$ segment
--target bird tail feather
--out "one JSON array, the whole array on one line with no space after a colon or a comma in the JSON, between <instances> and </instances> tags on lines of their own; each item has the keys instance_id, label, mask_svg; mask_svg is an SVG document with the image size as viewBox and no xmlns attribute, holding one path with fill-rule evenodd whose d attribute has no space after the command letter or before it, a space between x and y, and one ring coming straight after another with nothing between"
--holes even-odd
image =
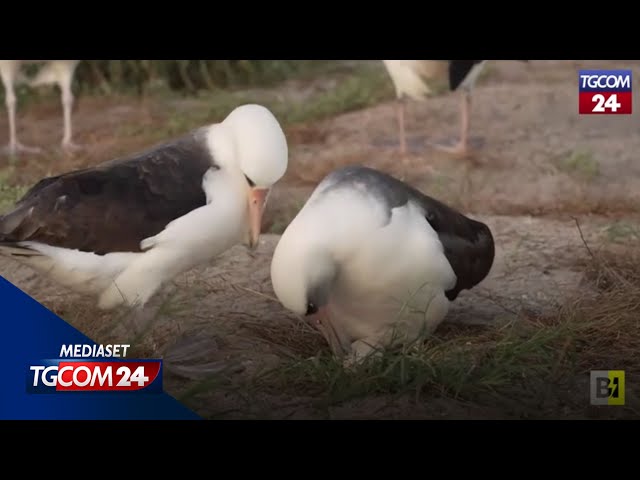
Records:
<instances>
[{"instance_id":1,"label":"bird tail feather","mask_svg":"<svg viewBox=\"0 0 640 480\"><path fill-rule=\"evenodd\" d=\"M16 257L32 257L41 256L43 254L26 246L11 242L0 242L0 254L2 255Z\"/></svg>"}]
</instances>

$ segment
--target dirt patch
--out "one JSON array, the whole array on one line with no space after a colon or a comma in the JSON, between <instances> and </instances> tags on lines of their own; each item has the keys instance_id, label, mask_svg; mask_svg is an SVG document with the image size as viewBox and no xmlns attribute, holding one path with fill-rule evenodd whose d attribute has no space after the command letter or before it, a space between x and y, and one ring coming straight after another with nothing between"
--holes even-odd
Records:
<instances>
[{"instance_id":1,"label":"dirt patch","mask_svg":"<svg viewBox=\"0 0 640 480\"><path fill-rule=\"evenodd\" d=\"M562 304L577 289L588 288L581 265L590 259L573 217L578 219L585 238L594 249L603 243L638 241L640 194L640 135L636 116L577 116L577 69L621 67L620 62L580 62L538 61L527 64L495 62L473 96L472 135L485 143L472 159L457 159L422 148L427 140L441 140L457 136L459 100L455 94L437 97L424 104L408 104L407 129L412 147L408 182L488 223L495 235L497 248L496 261L489 277L475 290L462 294L449 313L446 329L461 325L489 325L497 328L520 316L540 316ZM153 302L159 313L152 323L144 324L95 310L91 300L63 291L37 274L8 259L0 259L0 274L99 342L131 342L137 355L164 357L167 364L166 389L205 416L239 418L508 418L505 408L490 411L460 401L432 399L426 403L386 397L362 399L335 405L318 405L301 396L293 397L249 389L248 382L258 372L302 353L327 352L321 339L300 331L306 327L274 301L269 279L269 263L278 235L265 235L258 250L252 253L239 246L224 254L218 261L180 276ZM393 148L397 139L393 100L326 120L287 126L292 163L284 180L274 190L265 219L265 228L276 233L283 230L323 175L341 165L359 163L400 175L402 162ZM163 128L171 121L158 99L134 103L127 99L79 99L75 116L77 142L91 144L91 151L69 157L56 153L43 157L24 157L13 164L12 183L30 184L42 176L96 163L147 146L150 137L138 134L135 125ZM19 113L19 136L24 143L53 146L58 140L62 117L54 109L35 106ZM0 142L6 142L6 119L0 116ZM640 62L624 62L639 78ZM9 159L1 158L0 168L10 165ZM268 325L282 326L270 335Z\"/></svg>"},{"instance_id":2,"label":"dirt patch","mask_svg":"<svg viewBox=\"0 0 640 480\"><path fill-rule=\"evenodd\" d=\"M459 100L456 95L436 97L423 104L408 103L406 120L409 143L414 145L408 180L425 190L467 211L504 214L580 213L637 212L640 199L638 185L640 166L636 156L640 141L636 116L577 116L577 67L571 62L535 62L529 66L505 61L496 65L473 96L471 136L484 140L484 145L471 160L462 161L424 148L426 140L442 141L456 137L459 123ZM311 141L294 147L290 178L299 178L312 185L336 166L348 163L363 163L397 174L401 173L402 162L395 151L397 143L396 122L393 102L387 102L364 111L352 112L314 125L322 141ZM637 61L629 64L637 72L639 68ZM583 62L584 67L593 66L593 62ZM425 166L437 170L433 174Z\"/></svg>"}]
</instances>

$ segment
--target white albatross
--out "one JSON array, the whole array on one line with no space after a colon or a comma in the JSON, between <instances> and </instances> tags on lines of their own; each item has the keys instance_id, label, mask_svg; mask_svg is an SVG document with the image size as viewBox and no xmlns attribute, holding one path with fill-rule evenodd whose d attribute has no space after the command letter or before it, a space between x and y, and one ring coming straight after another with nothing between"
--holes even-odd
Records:
<instances>
[{"instance_id":1,"label":"white albatross","mask_svg":"<svg viewBox=\"0 0 640 480\"><path fill-rule=\"evenodd\" d=\"M349 363L360 360L375 350L391 346L393 340L415 341L422 332L433 332L447 315L449 307L463 289L471 289L488 275L494 260L494 240L489 227L462 214L384 173L363 166L349 166L330 173L317 187L306 203L284 232L275 249L271 266L271 280L275 294L284 307L297 314L312 319L325 337L334 354Z\"/></svg>"},{"instance_id":2,"label":"white albatross","mask_svg":"<svg viewBox=\"0 0 640 480\"><path fill-rule=\"evenodd\" d=\"M255 248L259 238L263 211L271 188L285 173L288 163L288 149L285 136L277 120L270 111L260 105L243 105L232 111L222 122L197 129L178 139L131 156L110 161L93 167L43 179L27 192L11 211L0 218L0 252L43 272L60 284L79 292L98 296L98 307L110 310L121 305L142 308L164 282L189 269L206 263L236 244L243 243Z\"/></svg>"}]
</instances>

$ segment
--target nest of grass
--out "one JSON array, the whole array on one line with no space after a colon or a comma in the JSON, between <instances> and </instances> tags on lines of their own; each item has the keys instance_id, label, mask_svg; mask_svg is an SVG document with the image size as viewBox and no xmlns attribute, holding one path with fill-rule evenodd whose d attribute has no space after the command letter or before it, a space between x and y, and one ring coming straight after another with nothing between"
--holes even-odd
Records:
<instances>
[{"instance_id":1,"label":"nest of grass","mask_svg":"<svg viewBox=\"0 0 640 480\"><path fill-rule=\"evenodd\" d=\"M596 289L594 295L586 294L565 303L558 313L556 321L563 321L571 325L576 341L579 363L583 370L625 369L627 375L640 375L640 364L635 360L640 347L640 256L634 248L602 250L592 256L590 261L585 267L585 281L591 283Z\"/></svg>"},{"instance_id":2,"label":"nest of grass","mask_svg":"<svg viewBox=\"0 0 640 480\"><path fill-rule=\"evenodd\" d=\"M637 400L632 386L640 380L640 365L636 360L640 344L640 255L628 251L607 251L592 255L588 263L583 265L586 280L592 287L568 299L550 315L524 316L505 326L471 326L443 324L436 334L408 346L390 350L354 369L346 370L332 356L322 337L307 324L254 324L251 332L273 345L289 359L256 379L259 390L314 396L332 404L359 397L409 394L418 398L460 398L480 406L499 405L500 398L514 410L527 410L527 415L589 417L588 380L590 370L625 370L627 381L627 404L610 415L637 415Z\"/></svg>"}]
</instances>

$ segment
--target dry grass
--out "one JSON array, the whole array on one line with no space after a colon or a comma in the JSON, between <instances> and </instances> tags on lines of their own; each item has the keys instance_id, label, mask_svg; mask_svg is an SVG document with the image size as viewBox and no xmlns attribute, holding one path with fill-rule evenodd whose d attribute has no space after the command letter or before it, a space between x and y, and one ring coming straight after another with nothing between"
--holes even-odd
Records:
<instances>
[{"instance_id":1,"label":"dry grass","mask_svg":"<svg viewBox=\"0 0 640 480\"><path fill-rule=\"evenodd\" d=\"M635 357L640 349L640 261L637 241L621 246L607 246L595 252L584 242L591 260L584 266L585 272L584 281L595 287L595 295L586 294L570 300L563 305L552 320L554 324L565 324L572 327L576 343L574 349L577 356L577 366L584 371L598 369L625 369L628 376L640 378L640 364Z\"/></svg>"},{"instance_id":2,"label":"dry grass","mask_svg":"<svg viewBox=\"0 0 640 480\"><path fill-rule=\"evenodd\" d=\"M302 321L298 322L290 321L274 323L257 322L244 322L243 326L249 333L267 344L280 355L285 358L292 359L309 358L315 355L319 352L327 352L329 351L324 339L317 329Z\"/></svg>"}]
</instances>

